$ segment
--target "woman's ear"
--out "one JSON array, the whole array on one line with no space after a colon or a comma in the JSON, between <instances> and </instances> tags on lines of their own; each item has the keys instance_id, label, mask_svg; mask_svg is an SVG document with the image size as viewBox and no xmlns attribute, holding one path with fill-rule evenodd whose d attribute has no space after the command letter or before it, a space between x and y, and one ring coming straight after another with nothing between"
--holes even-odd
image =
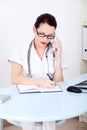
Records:
<instances>
[{"instance_id":1,"label":"woman's ear","mask_svg":"<svg viewBox=\"0 0 87 130\"><path fill-rule=\"evenodd\" d=\"M34 33L36 33L36 27L34 25L33 28Z\"/></svg>"}]
</instances>

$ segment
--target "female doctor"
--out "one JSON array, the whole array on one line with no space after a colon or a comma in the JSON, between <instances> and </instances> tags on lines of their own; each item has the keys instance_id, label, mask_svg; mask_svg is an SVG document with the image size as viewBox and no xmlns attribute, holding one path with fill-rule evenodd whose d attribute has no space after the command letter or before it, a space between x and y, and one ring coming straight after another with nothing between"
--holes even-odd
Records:
<instances>
[{"instance_id":1,"label":"female doctor","mask_svg":"<svg viewBox=\"0 0 87 130\"><path fill-rule=\"evenodd\" d=\"M55 32L57 25L57 23L55 17L50 14L46 13L44 13L37 17L36 21L33 27L34 37L34 39L28 43L28 42L24 44L18 45L17 45L9 58L10 63L11 61L12 67L12 83L15 84L35 85L37 85L40 87L47 88L51 89L49 88L55 87L56 83L59 82L64 81L63 74L62 69L63 71L62 60L62 46L61 42L57 37L54 41L55 35L56 33ZM33 121L32 123L26 122L22 122L21 125L23 129L24 130L35 130L35 124ZM43 124L42 126L43 130L55 130L55 122L43 122Z\"/></svg>"}]
</instances>

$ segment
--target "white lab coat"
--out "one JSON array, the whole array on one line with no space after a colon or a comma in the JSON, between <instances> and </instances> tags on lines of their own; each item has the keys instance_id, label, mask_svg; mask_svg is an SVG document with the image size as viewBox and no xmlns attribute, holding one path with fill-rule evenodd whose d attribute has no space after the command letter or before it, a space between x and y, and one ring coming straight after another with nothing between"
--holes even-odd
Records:
<instances>
[{"instance_id":1,"label":"white lab coat","mask_svg":"<svg viewBox=\"0 0 87 130\"><path fill-rule=\"evenodd\" d=\"M48 59L47 61L46 54L46 49L44 54L44 56L43 54L42 60L41 60L36 51L34 47L34 43L33 42L30 50L30 63L31 75L34 77L39 77L48 78L47 75L47 73L50 73L51 76L53 76L55 69L56 62L53 60L53 48L52 48L47 52L48 58ZM12 61L22 65L23 67L23 71L24 75L28 75L28 63L27 61L28 51L30 44L29 42L25 42L27 43L16 45L16 46L12 52L10 57L8 59L11 63ZM64 69L68 67L65 59L66 59L64 52L62 50L62 55L61 59L62 65L62 69ZM54 61L54 63L52 62Z\"/></svg>"}]
</instances>

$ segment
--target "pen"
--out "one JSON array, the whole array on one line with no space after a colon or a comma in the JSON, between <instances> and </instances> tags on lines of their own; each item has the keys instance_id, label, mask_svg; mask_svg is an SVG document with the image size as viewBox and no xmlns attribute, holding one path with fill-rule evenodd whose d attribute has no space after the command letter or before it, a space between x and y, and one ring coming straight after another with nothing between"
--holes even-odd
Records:
<instances>
[{"instance_id":1,"label":"pen","mask_svg":"<svg viewBox=\"0 0 87 130\"><path fill-rule=\"evenodd\" d=\"M48 74L47 75L51 81L52 80L53 80L51 76Z\"/></svg>"}]
</instances>

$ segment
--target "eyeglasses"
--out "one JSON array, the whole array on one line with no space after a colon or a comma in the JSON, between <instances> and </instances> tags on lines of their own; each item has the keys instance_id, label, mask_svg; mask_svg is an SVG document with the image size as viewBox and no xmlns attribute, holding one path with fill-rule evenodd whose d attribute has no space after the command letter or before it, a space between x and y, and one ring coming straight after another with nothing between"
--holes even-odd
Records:
<instances>
[{"instance_id":1,"label":"eyeglasses","mask_svg":"<svg viewBox=\"0 0 87 130\"><path fill-rule=\"evenodd\" d=\"M54 39L55 37L55 32L54 35L44 35L46 34L42 32L38 32L38 30L36 30L38 36L41 37L47 37L47 39Z\"/></svg>"}]
</instances>

